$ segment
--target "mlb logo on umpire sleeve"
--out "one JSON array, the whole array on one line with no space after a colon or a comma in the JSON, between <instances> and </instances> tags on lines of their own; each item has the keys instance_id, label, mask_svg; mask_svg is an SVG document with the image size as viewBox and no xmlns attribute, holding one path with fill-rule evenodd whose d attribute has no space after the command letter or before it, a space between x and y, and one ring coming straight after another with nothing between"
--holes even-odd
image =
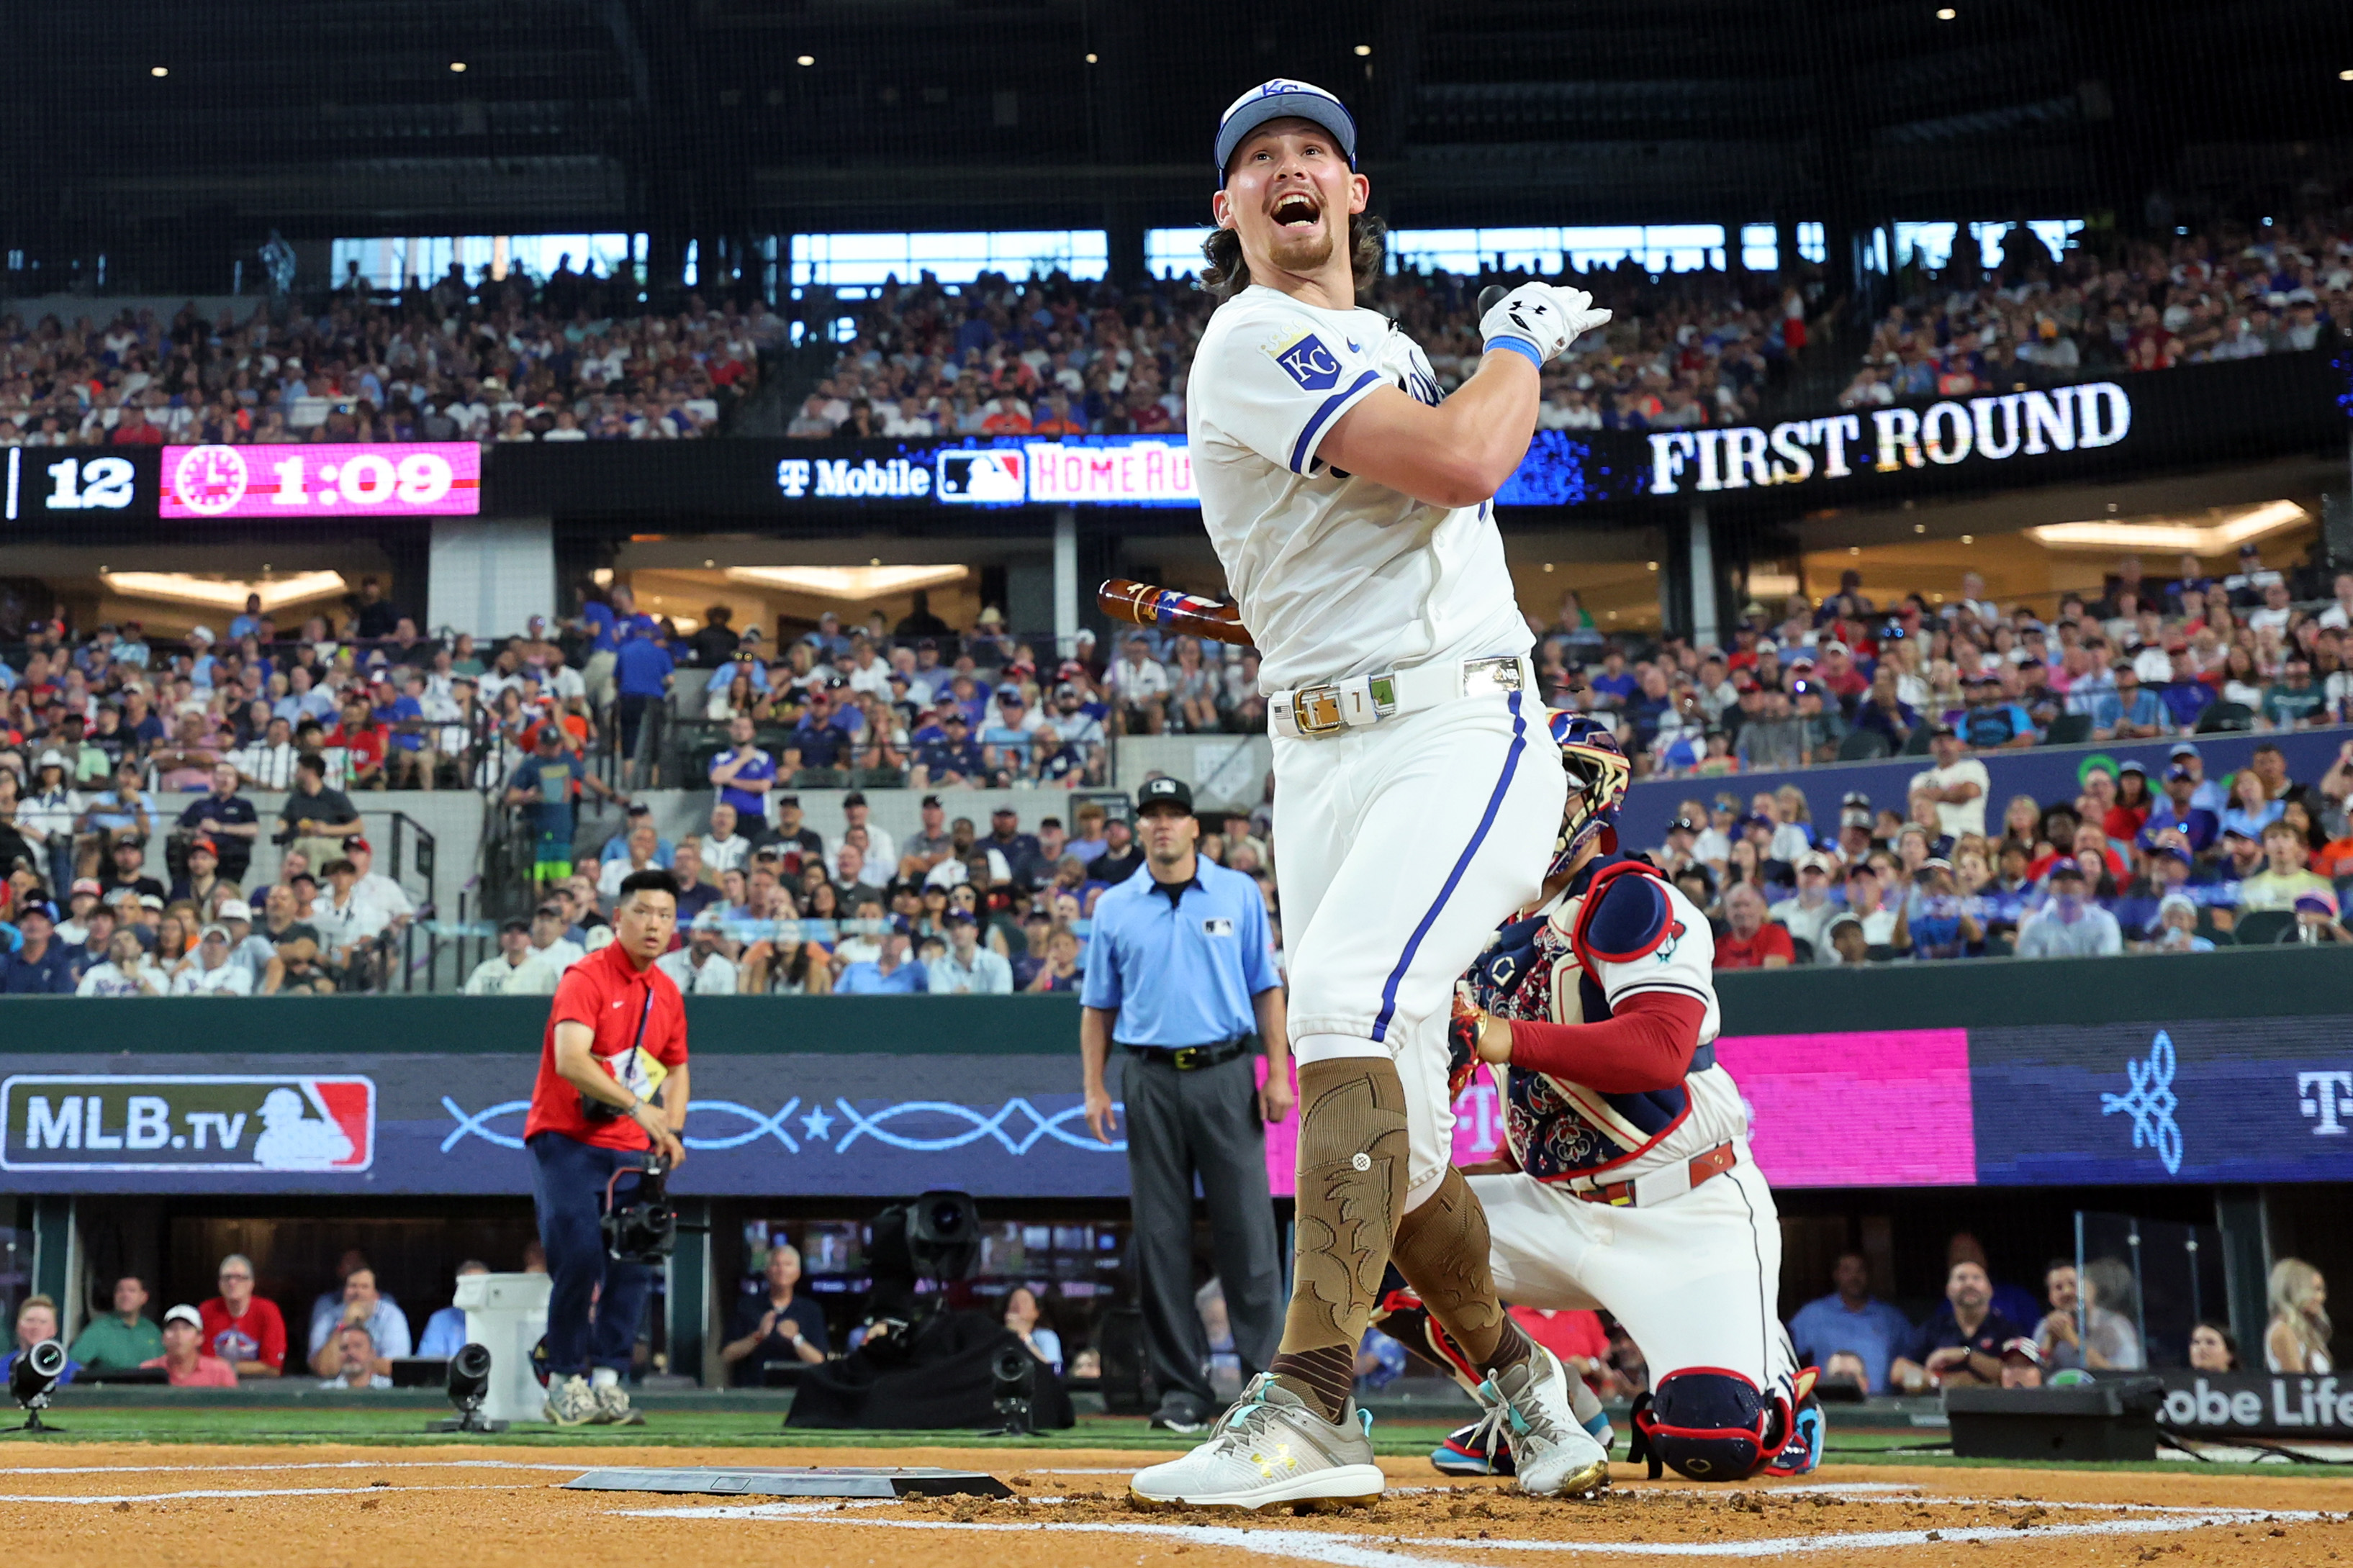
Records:
<instances>
[{"instance_id":1,"label":"mlb logo on umpire sleeve","mask_svg":"<svg viewBox=\"0 0 2353 1568\"><path fill-rule=\"evenodd\" d=\"M1234 933L1234 921L1229 917L1205 917L1202 921L1202 931L1205 936L1215 938L1231 938Z\"/></svg>"},{"instance_id":2,"label":"mlb logo on umpire sleeve","mask_svg":"<svg viewBox=\"0 0 2353 1568\"><path fill-rule=\"evenodd\" d=\"M1328 391L1336 384L1342 368L1335 354L1312 331L1293 339L1270 345L1266 351L1303 390L1313 392Z\"/></svg>"}]
</instances>

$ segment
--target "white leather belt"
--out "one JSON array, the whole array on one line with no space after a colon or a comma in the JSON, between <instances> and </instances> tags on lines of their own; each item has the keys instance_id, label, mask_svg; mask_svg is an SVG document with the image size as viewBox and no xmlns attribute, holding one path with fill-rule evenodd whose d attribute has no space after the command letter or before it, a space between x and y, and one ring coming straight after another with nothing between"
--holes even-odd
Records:
<instances>
[{"instance_id":1,"label":"white leather belt","mask_svg":"<svg viewBox=\"0 0 2353 1568\"><path fill-rule=\"evenodd\" d=\"M1533 694L1538 690L1533 660L1525 657L1506 656L1430 664L1278 691L1269 699L1269 728L1274 735L1290 738L1321 738L1434 707L1469 696L1524 691Z\"/></svg>"}]
</instances>

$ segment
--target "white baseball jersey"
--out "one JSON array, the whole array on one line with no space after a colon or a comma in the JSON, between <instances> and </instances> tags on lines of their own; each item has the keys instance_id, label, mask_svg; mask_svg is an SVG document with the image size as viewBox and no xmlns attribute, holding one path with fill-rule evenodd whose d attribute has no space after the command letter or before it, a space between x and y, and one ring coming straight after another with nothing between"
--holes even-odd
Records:
<instances>
[{"instance_id":1,"label":"white baseball jersey","mask_svg":"<svg viewBox=\"0 0 2353 1568\"><path fill-rule=\"evenodd\" d=\"M1255 284L1218 308L1196 352L1187 389L1188 443L1205 523L1261 658L1261 692L1439 661L1528 653L1533 639L1517 606L1490 502L1451 510L1335 469L1316 457L1318 443L1347 410L1385 382L1433 406L1442 397L1423 352L1393 322L1372 310L1333 310L1303 304L1275 289Z\"/></svg>"}]
</instances>

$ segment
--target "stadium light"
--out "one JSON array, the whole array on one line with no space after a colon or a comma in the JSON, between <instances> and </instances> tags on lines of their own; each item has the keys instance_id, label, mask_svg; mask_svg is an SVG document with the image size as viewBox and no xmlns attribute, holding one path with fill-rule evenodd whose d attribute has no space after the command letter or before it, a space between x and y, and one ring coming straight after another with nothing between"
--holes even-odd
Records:
<instances>
[{"instance_id":1,"label":"stadium light","mask_svg":"<svg viewBox=\"0 0 2353 1568\"><path fill-rule=\"evenodd\" d=\"M448 68L452 73L460 74L464 73L468 68L467 63L463 61L453 61L448 64Z\"/></svg>"},{"instance_id":2,"label":"stadium light","mask_svg":"<svg viewBox=\"0 0 2353 1568\"><path fill-rule=\"evenodd\" d=\"M1372 47L1367 44L1358 44L1354 47L1353 52L1356 57L1363 58L1369 57L1372 52Z\"/></svg>"},{"instance_id":3,"label":"stadium light","mask_svg":"<svg viewBox=\"0 0 2353 1568\"><path fill-rule=\"evenodd\" d=\"M805 54L797 57L797 63L800 66L805 68L813 66L815 62L814 56Z\"/></svg>"},{"instance_id":4,"label":"stadium light","mask_svg":"<svg viewBox=\"0 0 2353 1568\"><path fill-rule=\"evenodd\" d=\"M2337 74L2339 81L2353 82L2353 68L2340 70Z\"/></svg>"},{"instance_id":5,"label":"stadium light","mask_svg":"<svg viewBox=\"0 0 2353 1568\"><path fill-rule=\"evenodd\" d=\"M1951 21L1957 18L1957 11L1951 7L1944 7L1938 9L1936 14L1937 19L1941 21Z\"/></svg>"},{"instance_id":6,"label":"stadium light","mask_svg":"<svg viewBox=\"0 0 2353 1568\"><path fill-rule=\"evenodd\" d=\"M151 76L157 79L166 78L169 74L169 67L158 65L151 68Z\"/></svg>"},{"instance_id":7,"label":"stadium light","mask_svg":"<svg viewBox=\"0 0 2353 1568\"><path fill-rule=\"evenodd\" d=\"M1098 63L1098 55L1093 52L1089 52L1084 57L1085 63L1092 65Z\"/></svg>"}]
</instances>

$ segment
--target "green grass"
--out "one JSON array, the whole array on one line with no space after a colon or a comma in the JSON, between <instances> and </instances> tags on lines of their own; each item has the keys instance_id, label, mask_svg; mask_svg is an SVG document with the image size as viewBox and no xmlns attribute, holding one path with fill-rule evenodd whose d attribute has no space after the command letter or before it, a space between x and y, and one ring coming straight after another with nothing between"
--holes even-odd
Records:
<instances>
[{"instance_id":1,"label":"green grass","mask_svg":"<svg viewBox=\"0 0 2353 1568\"><path fill-rule=\"evenodd\" d=\"M88 1405L63 1405L49 1414L64 1429L50 1436L0 1438L0 1469L31 1463L35 1447L62 1448L83 1443L353 1445L425 1448L480 1449L519 1445L583 1450L629 1447L724 1448L855 1448L874 1450L880 1462L893 1449L948 1447L1026 1454L1085 1449L1178 1452L1197 1440L1147 1428L1140 1418L1086 1416L1071 1430L1021 1438L987 1437L965 1430L911 1432L786 1430L775 1411L651 1410L645 1426L562 1429L531 1423L494 1436L427 1433L424 1427L441 1412L421 1404L383 1408ZM1933 1439L1930 1432L1840 1431L1834 1426L1825 1459L1826 1472L1851 1466L1895 1465L1962 1469L2021 1467L2018 1461L1966 1459L1940 1452L1892 1452ZM2047 1462L2024 1468L2149 1474L2342 1477L2342 1467L2296 1464L2217 1464L2176 1458L2149 1462ZM1377 1423L1373 1434L1377 1453L1388 1457L1425 1456L1445 1436L1446 1424Z\"/></svg>"}]
</instances>

